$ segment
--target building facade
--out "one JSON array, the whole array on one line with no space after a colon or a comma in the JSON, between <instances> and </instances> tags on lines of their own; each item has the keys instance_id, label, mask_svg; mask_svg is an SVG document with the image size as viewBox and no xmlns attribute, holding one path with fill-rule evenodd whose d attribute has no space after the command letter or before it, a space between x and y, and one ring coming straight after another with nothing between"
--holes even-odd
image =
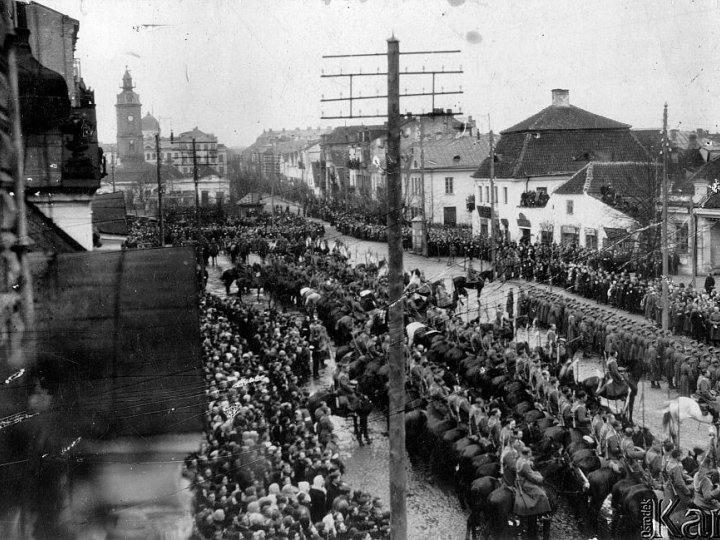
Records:
<instances>
[{"instance_id":1,"label":"building facade","mask_svg":"<svg viewBox=\"0 0 720 540\"><path fill-rule=\"evenodd\" d=\"M552 105L527 119L501 132L500 140L496 142L493 160L494 176L494 194L490 190L490 158L486 159L474 175L476 179L475 194L476 211L473 217L474 232L486 235L490 229L490 199L494 196L495 229L499 237L515 240L567 242L575 241L580 245L594 247L603 243L606 233L596 226L588 226L591 234L586 234L581 223L599 223L611 216L624 220L614 209L603 203L599 205L582 191L555 196L558 189L569 181L577 172L593 163L634 163L645 167L652 159L646 149L631 132L630 126L586 111L570 104L568 90L552 90ZM592 229L596 229L596 237L592 238Z\"/></svg>"}]
</instances>

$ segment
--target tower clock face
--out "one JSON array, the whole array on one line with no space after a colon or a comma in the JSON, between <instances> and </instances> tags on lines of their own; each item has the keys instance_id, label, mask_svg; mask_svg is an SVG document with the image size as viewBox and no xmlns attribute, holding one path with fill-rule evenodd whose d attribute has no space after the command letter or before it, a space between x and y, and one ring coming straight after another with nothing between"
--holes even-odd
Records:
<instances>
[{"instance_id":1,"label":"tower clock face","mask_svg":"<svg viewBox=\"0 0 720 540\"><path fill-rule=\"evenodd\" d=\"M127 117L128 121L128 122L132 122L134 119L135 118L131 115L130 115Z\"/></svg>"}]
</instances>

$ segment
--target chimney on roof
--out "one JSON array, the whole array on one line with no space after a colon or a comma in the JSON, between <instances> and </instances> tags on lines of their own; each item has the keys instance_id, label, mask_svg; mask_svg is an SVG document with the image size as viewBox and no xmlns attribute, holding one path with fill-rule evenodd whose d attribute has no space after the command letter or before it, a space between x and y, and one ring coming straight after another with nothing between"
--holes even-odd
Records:
<instances>
[{"instance_id":1,"label":"chimney on roof","mask_svg":"<svg viewBox=\"0 0 720 540\"><path fill-rule=\"evenodd\" d=\"M452 115L452 111L453 113L452 109L446 109L446 114L448 115Z\"/></svg>"},{"instance_id":2,"label":"chimney on roof","mask_svg":"<svg viewBox=\"0 0 720 540\"><path fill-rule=\"evenodd\" d=\"M555 107L570 107L569 96L569 90L563 89L552 89L552 105Z\"/></svg>"}]
</instances>

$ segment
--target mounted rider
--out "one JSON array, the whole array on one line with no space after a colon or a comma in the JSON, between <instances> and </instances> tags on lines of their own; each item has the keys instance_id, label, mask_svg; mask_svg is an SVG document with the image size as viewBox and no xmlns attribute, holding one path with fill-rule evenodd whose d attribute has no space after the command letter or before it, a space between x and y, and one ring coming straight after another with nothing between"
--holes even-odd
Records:
<instances>
[{"instance_id":1,"label":"mounted rider","mask_svg":"<svg viewBox=\"0 0 720 540\"><path fill-rule=\"evenodd\" d=\"M571 410L572 410L574 428L581 432L584 435L590 435L591 429L591 420L588 416L586 403L587 395L585 391L582 390L577 393L576 398Z\"/></svg>"},{"instance_id":2,"label":"mounted rider","mask_svg":"<svg viewBox=\"0 0 720 540\"><path fill-rule=\"evenodd\" d=\"M719 478L719 474L717 470L703 463L696 472L693 478L693 485L694 491L693 504L701 510L709 510L711 511L720 509L720 487L717 486Z\"/></svg>"},{"instance_id":3,"label":"mounted rider","mask_svg":"<svg viewBox=\"0 0 720 540\"><path fill-rule=\"evenodd\" d=\"M597 395L601 394L606 388L612 384L617 386L621 386L626 383L626 379L620 372L618 368L618 361L617 363L618 352L615 350L609 354L606 365L607 369L605 377L601 380L595 393Z\"/></svg>"},{"instance_id":4,"label":"mounted rider","mask_svg":"<svg viewBox=\"0 0 720 540\"><path fill-rule=\"evenodd\" d=\"M696 399L703 410L703 414L707 414L708 411L713 417L713 424L718 424L719 418L719 405L715 396L712 390L712 384L710 378L710 372L706 367L701 373L697 380L696 395Z\"/></svg>"},{"instance_id":5,"label":"mounted rider","mask_svg":"<svg viewBox=\"0 0 720 540\"><path fill-rule=\"evenodd\" d=\"M549 525L548 516L552 510L546 491L541 487L544 482L544 477L534 468L532 460L532 450L528 447L521 449L521 454L515 465L516 470L518 491L515 498L514 513L520 516L532 516L543 515L543 538L549 538L549 527L545 523ZM528 533L531 538L535 536L537 523L531 519Z\"/></svg>"},{"instance_id":6,"label":"mounted rider","mask_svg":"<svg viewBox=\"0 0 720 540\"><path fill-rule=\"evenodd\" d=\"M686 504L690 501L692 494L690 487L692 480L684 470L681 462L682 452L680 449L676 448L670 452L670 457L665 462L661 473L664 484L664 489L665 497L670 500L679 500L681 504Z\"/></svg>"}]
</instances>

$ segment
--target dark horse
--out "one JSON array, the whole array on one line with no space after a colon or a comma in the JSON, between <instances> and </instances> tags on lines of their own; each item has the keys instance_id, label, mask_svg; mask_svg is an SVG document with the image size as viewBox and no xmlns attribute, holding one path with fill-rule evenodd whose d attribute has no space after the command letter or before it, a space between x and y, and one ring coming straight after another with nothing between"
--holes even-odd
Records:
<instances>
[{"instance_id":1,"label":"dark horse","mask_svg":"<svg viewBox=\"0 0 720 540\"><path fill-rule=\"evenodd\" d=\"M503 538L516 536L518 525L510 526L510 518L514 516L515 492L505 485L494 490L487 498L486 513L486 523L485 538ZM566 476L563 469L567 466L562 458L555 458L541 463L536 463L536 467L545 479L544 489L548 497L552 514L557 510L560 489L564 486L556 486L552 483L559 478L561 482ZM537 528L537 515L527 516L528 536L533 537ZM543 525L543 540L550 540L550 520L547 516L542 519Z\"/></svg>"},{"instance_id":2,"label":"dark horse","mask_svg":"<svg viewBox=\"0 0 720 540\"><path fill-rule=\"evenodd\" d=\"M597 398L603 398L609 401L624 401L623 407L619 414L626 417L629 422L633 423L633 412L635 397L638 391L637 386L632 381L628 382L627 380L622 384L617 384L613 382L604 387L600 393L597 392L601 378L597 376L593 376L583 380L581 384L583 388L589 396Z\"/></svg>"}]
</instances>

